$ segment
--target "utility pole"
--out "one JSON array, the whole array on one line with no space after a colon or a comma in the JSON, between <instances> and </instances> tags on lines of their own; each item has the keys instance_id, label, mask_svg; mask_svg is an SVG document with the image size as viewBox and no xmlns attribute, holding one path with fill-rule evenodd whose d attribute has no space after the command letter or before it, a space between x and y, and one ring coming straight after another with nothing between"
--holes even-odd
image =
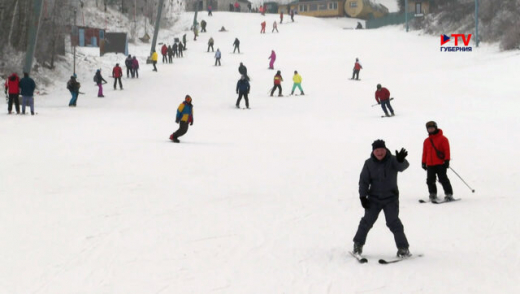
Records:
<instances>
[{"instance_id":1,"label":"utility pole","mask_svg":"<svg viewBox=\"0 0 520 294\"><path fill-rule=\"evenodd\" d=\"M156 20L155 25L154 35L153 37L150 55L150 57L155 50L156 43L160 26L160 22L162 13L162 8L164 4L164 0L159 0L159 2Z\"/></svg>"},{"instance_id":2,"label":"utility pole","mask_svg":"<svg viewBox=\"0 0 520 294\"><path fill-rule=\"evenodd\" d=\"M409 31L408 16L408 0L405 0L405 10L404 8L405 15L406 31L407 32Z\"/></svg>"},{"instance_id":3,"label":"utility pole","mask_svg":"<svg viewBox=\"0 0 520 294\"><path fill-rule=\"evenodd\" d=\"M475 0L475 39L476 47L480 46L479 45L478 25L478 21L479 7L479 1L477 0Z\"/></svg>"},{"instance_id":4,"label":"utility pole","mask_svg":"<svg viewBox=\"0 0 520 294\"><path fill-rule=\"evenodd\" d=\"M76 66L76 42L74 42L73 55L73 73L76 74L76 70L75 72ZM74 26L73 30L74 34L72 35L76 36L78 35L78 31L76 23L76 15L77 11L75 7L74 12ZM78 40L79 42L79 39Z\"/></svg>"},{"instance_id":5,"label":"utility pole","mask_svg":"<svg viewBox=\"0 0 520 294\"><path fill-rule=\"evenodd\" d=\"M29 25L28 36L28 41L25 59L24 69L23 69L25 73L30 73L32 66L34 53L37 41L41 18L42 12L42 8L43 0L33 0L32 3L33 12L35 17L34 21L31 21Z\"/></svg>"}]
</instances>

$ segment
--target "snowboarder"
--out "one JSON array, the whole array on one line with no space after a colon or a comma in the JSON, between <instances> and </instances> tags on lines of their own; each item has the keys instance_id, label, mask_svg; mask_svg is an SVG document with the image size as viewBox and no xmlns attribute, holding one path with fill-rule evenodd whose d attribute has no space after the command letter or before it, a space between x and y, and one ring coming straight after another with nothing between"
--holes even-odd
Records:
<instances>
[{"instance_id":1,"label":"snowboarder","mask_svg":"<svg viewBox=\"0 0 520 294\"><path fill-rule=\"evenodd\" d=\"M157 65L158 56L157 52L154 50L151 57L151 59L154 69L152 70L157 72L156 63Z\"/></svg>"},{"instance_id":2,"label":"snowboarder","mask_svg":"<svg viewBox=\"0 0 520 294\"><path fill-rule=\"evenodd\" d=\"M123 89L122 84L121 78L122 78L123 73L121 68L119 65L119 63L116 63L116 65L113 69L112 75L114 79L114 90L116 90L117 83L119 80L119 85L121 90Z\"/></svg>"},{"instance_id":3,"label":"snowboarder","mask_svg":"<svg viewBox=\"0 0 520 294\"><path fill-rule=\"evenodd\" d=\"M189 94L185 96L185 101L180 104L177 110L176 121L179 125L179 129L170 136L170 140L176 143L180 143L181 142L177 139L187 133L189 125L193 125L193 110L192 99Z\"/></svg>"},{"instance_id":4,"label":"snowboarder","mask_svg":"<svg viewBox=\"0 0 520 294\"><path fill-rule=\"evenodd\" d=\"M132 70L133 68L132 78L134 78L134 74L136 78L139 78L138 69L139 71L139 63L135 55L134 54L132 61Z\"/></svg>"},{"instance_id":5,"label":"snowboarder","mask_svg":"<svg viewBox=\"0 0 520 294\"><path fill-rule=\"evenodd\" d=\"M12 114L12 110L13 102L15 105L15 109L17 114L20 114L19 96L20 90L20 80L17 74L16 73L12 73L7 79L5 85L5 93L8 94L8 114Z\"/></svg>"},{"instance_id":6,"label":"snowboarder","mask_svg":"<svg viewBox=\"0 0 520 294\"><path fill-rule=\"evenodd\" d=\"M235 38L235 40L233 44L234 45L234 49L233 53L235 53L235 52L238 48L238 52L240 55L240 50L239 45L240 47L240 42L238 38Z\"/></svg>"},{"instance_id":7,"label":"snowboarder","mask_svg":"<svg viewBox=\"0 0 520 294\"><path fill-rule=\"evenodd\" d=\"M358 58L356 58L355 64L353 68L352 80L353 80L355 76L356 81L357 80L359 80L359 73L362 68L361 64L360 63Z\"/></svg>"},{"instance_id":8,"label":"snowboarder","mask_svg":"<svg viewBox=\"0 0 520 294\"><path fill-rule=\"evenodd\" d=\"M127 76L127 78L129 78L131 73L132 77L134 77L133 68L132 60L132 56L129 54L127 58L125 60L125 64L127 71L126 70Z\"/></svg>"},{"instance_id":9,"label":"snowboarder","mask_svg":"<svg viewBox=\"0 0 520 294\"><path fill-rule=\"evenodd\" d=\"M378 104L380 104L385 114L385 116L389 117L390 116L394 116L394 111L390 103L390 93L388 89L384 87L381 86L381 84L377 84L377 89L375 93L375 98ZM388 114L387 108L387 106L390 111L391 115Z\"/></svg>"},{"instance_id":10,"label":"snowboarder","mask_svg":"<svg viewBox=\"0 0 520 294\"><path fill-rule=\"evenodd\" d=\"M94 81L98 87L98 97L103 98L101 97L105 97L103 94L103 87L102 85L107 83L107 81L102 77L101 73L101 69L98 69L94 77Z\"/></svg>"},{"instance_id":11,"label":"snowboarder","mask_svg":"<svg viewBox=\"0 0 520 294\"><path fill-rule=\"evenodd\" d=\"M202 20L201 23L201 32L206 32L206 26L207 24L205 20Z\"/></svg>"},{"instance_id":12,"label":"snowboarder","mask_svg":"<svg viewBox=\"0 0 520 294\"><path fill-rule=\"evenodd\" d=\"M246 108L249 108L249 104L248 95L250 91L250 85L244 74L237 83L236 89L236 93L239 94L236 104L236 108L240 108L240 102L242 98L243 96L246 104Z\"/></svg>"},{"instance_id":13,"label":"snowboarder","mask_svg":"<svg viewBox=\"0 0 520 294\"><path fill-rule=\"evenodd\" d=\"M271 91L270 96L273 96L274 93L277 88L279 89L279 93L278 95L279 97L283 96L282 93L281 81L282 83L283 81L283 79L281 75L281 71L279 69L274 77L274 86Z\"/></svg>"},{"instance_id":14,"label":"snowboarder","mask_svg":"<svg viewBox=\"0 0 520 294\"><path fill-rule=\"evenodd\" d=\"M293 87L291 93L292 96L294 93L295 88L296 88L297 86L301 93L301 95L304 95L304 92L301 86L302 79L301 74L300 76L296 70L294 71L293 82L294 82Z\"/></svg>"},{"instance_id":15,"label":"snowboarder","mask_svg":"<svg viewBox=\"0 0 520 294\"><path fill-rule=\"evenodd\" d=\"M366 160L362 169L359 182L359 195L362 207L364 208L364 215L361 220L354 238L353 254L362 254L363 248L369 231L376 221L382 209L384 212L387 226L393 234L396 245L398 249L397 253L397 257L403 258L411 256L409 249L409 244L405 235L403 225L399 217L399 196L397 180L397 173L402 172L408 168L409 164L406 159L407 151L403 148L393 156L387 148L383 140L377 140L372 143L372 152L370 158Z\"/></svg>"},{"instance_id":16,"label":"snowboarder","mask_svg":"<svg viewBox=\"0 0 520 294\"><path fill-rule=\"evenodd\" d=\"M214 44L214 40L211 36L208 42L208 47L207 51L208 53L211 47L212 52L214 52L214 48L213 47Z\"/></svg>"},{"instance_id":17,"label":"snowboarder","mask_svg":"<svg viewBox=\"0 0 520 294\"><path fill-rule=\"evenodd\" d=\"M163 44L162 48L161 46L161 53L163 58L162 61L164 63L168 61L167 58L167 48L166 44Z\"/></svg>"},{"instance_id":18,"label":"snowboarder","mask_svg":"<svg viewBox=\"0 0 520 294\"><path fill-rule=\"evenodd\" d=\"M78 83L76 79L78 75L74 74L70 77L70 79L67 83L67 88L70 92L72 97L69 103L69 107L76 107L77 100L79 95L79 90L81 86L79 82Z\"/></svg>"},{"instance_id":19,"label":"snowboarder","mask_svg":"<svg viewBox=\"0 0 520 294\"><path fill-rule=\"evenodd\" d=\"M173 60L172 61L173 57L173 50L171 45L168 45L167 53L168 55L168 62L171 64Z\"/></svg>"},{"instance_id":20,"label":"snowboarder","mask_svg":"<svg viewBox=\"0 0 520 294\"><path fill-rule=\"evenodd\" d=\"M276 29L277 33L279 32L277 28L277 22L275 21L274 20L273 25L272 34Z\"/></svg>"},{"instance_id":21,"label":"snowboarder","mask_svg":"<svg viewBox=\"0 0 520 294\"><path fill-rule=\"evenodd\" d=\"M438 129L436 121L430 121L426 123L426 127L428 134L428 138L425 139L423 143L422 168L427 171L427 182L430 200L434 201L438 200L437 195L436 178L437 176L441 184L445 193L445 201L454 201L452 187L449 179L447 175L447 169L449 168L450 156L450 150L449 141L443 134L442 129Z\"/></svg>"},{"instance_id":22,"label":"snowboarder","mask_svg":"<svg viewBox=\"0 0 520 294\"><path fill-rule=\"evenodd\" d=\"M221 62L220 61L221 57L221 53L219 49L218 47L217 50L215 53L215 66L217 66L217 62L219 66L221 66Z\"/></svg>"},{"instance_id":23,"label":"snowboarder","mask_svg":"<svg viewBox=\"0 0 520 294\"><path fill-rule=\"evenodd\" d=\"M247 69L245 65L244 66L242 62L241 62L239 66L238 70L241 75L241 76L245 76L245 77L247 81L250 81L250 79L247 74Z\"/></svg>"},{"instance_id":24,"label":"snowboarder","mask_svg":"<svg viewBox=\"0 0 520 294\"><path fill-rule=\"evenodd\" d=\"M34 91L36 87L36 85L33 79L29 77L29 73L24 72L24 77L20 80L19 85L21 93L22 98L22 114L25 114L25 109L26 105L30 105L31 115L35 115L34 108Z\"/></svg>"},{"instance_id":25,"label":"snowboarder","mask_svg":"<svg viewBox=\"0 0 520 294\"><path fill-rule=\"evenodd\" d=\"M263 32L265 34L266 23L264 20L261 24L261 29L260 33L262 34Z\"/></svg>"},{"instance_id":26,"label":"snowboarder","mask_svg":"<svg viewBox=\"0 0 520 294\"><path fill-rule=\"evenodd\" d=\"M269 69L274 69L274 63L276 59L276 54L274 50L273 49L271 54L270 57L267 58L271 60L269 64Z\"/></svg>"}]
</instances>

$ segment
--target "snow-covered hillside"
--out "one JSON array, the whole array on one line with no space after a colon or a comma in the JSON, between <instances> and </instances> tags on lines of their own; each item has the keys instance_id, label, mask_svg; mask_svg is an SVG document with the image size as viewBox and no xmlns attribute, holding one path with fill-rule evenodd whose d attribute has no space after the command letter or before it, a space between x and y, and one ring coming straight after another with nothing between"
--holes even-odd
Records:
<instances>
[{"instance_id":1,"label":"snow-covered hillside","mask_svg":"<svg viewBox=\"0 0 520 294\"><path fill-rule=\"evenodd\" d=\"M121 293L515 293L520 291L516 278L520 268L520 238L518 169L513 150L520 141L518 120L517 53L499 53L497 48L484 45L471 53L442 53L438 37L423 36L394 27L372 30L351 30L357 20L346 19L343 26L325 19L296 16L295 22L278 25L279 34L270 33L277 16L216 12L212 18L200 13L209 28L195 42L190 31L184 59L174 59L173 64L158 64L158 73L145 63L150 45L131 45L129 52L141 59L140 79L123 79L124 91L112 89L111 69L117 61L123 65L124 55L108 54L101 58L94 49L81 49L77 75L82 86L77 108L67 107L70 96L63 81L35 100L37 116L0 115L0 202L0 293L20 294ZM396 247L382 215L370 233L364 250L370 262L360 266L348 253L363 210L357 197L359 173L375 139L381 138L392 151L405 146L411 167L399 176L400 214L413 253L424 257L391 265L378 265L376 259L394 256ZM456 195L463 201L443 205L419 204L417 200L428 195L421 163L422 142L427 136L424 123L434 119L451 142L452 167L476 190L474 194L450 171L449 175ZM177 145L167 139L176 128L175 111L187 93L193 97L195 123ZM275 68L283 73L283 94L289 94L295 69L302 75L305 96L269 97L275 72L267 69L271 50L277 53ZM250 110L235 109L239 62L246 64L251 79ZM396 117L381 119L381 108L374 106L374 90L379 82L391 91ZM194 15L183 13L177 27L161 32L158 42L169 42L185 33ZM99 67L110 84L105 85L105 98L99 99L91 77ZM223 53L222 67L214 67L214 53L206 51L210 36ZM359 82L349 81L356 56L363 65ZM234 38L241 39L241 54L232 54ZM267 21L267 34L259 34L261 21ZM224 25L229 32L217 32Z\"/></svg>"}]
</instances>

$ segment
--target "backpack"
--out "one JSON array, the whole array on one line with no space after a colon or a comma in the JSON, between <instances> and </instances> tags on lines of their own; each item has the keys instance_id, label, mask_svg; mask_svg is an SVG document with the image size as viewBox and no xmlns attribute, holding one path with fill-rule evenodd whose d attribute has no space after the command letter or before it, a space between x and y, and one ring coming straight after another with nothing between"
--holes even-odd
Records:
<instances>
[{"instance_id":1,"label":"backpack","mask_svg":"<svg viewBox=\"0 0 520 294\"><path fill-rule=\"evenodd\" d=\"M70 79L67 83L67 89L70 91L72 91L72 87Z\"/></svg>"},{"instance_id":2,"label":"backpack","mask_svg":"<svg viewBox=\"0 0 520 294\"><path fill-rule=\"evenodd\" d=\"M94 75L93 80L96 84L97 82L97 80L96 75Z\"/></svg>"}]
</instances>

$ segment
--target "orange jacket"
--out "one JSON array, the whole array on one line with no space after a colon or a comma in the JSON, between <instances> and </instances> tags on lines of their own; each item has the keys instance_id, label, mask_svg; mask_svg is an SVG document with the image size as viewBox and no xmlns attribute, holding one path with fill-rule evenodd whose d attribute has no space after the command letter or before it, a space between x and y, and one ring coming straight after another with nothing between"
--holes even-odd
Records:
<instances>
[{"instance_id":1,"label":"orange jacket","mask_svg":"<svg viewBox=\"0 0 520 294\"><path fill-rule=\"evenodd\" d=\"M450 160L450 148L448 139L443 135L443 131L439 128L437 134L430 134L429 137L424 140L423 147L422 163L425 163L427 166L442 165L446 160ZM440 159L435 149L435 148L444 154L444 158ZM434 148L430 139L432 140L435 147Z\"/></svg>"}]
</instances>

